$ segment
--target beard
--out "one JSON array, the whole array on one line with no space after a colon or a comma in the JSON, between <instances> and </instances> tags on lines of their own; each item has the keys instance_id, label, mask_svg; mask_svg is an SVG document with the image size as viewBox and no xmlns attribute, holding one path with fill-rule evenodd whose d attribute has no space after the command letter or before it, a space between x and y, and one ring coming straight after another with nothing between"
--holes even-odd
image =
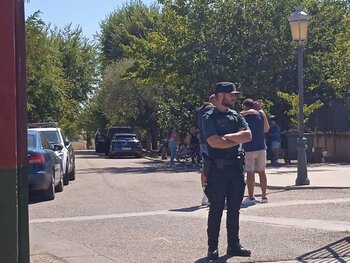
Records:
<instances>
[{"instance_id":1,"label":"beard","mask_svg":"<svg viewBox=\"0 0 350 263\"><path fill-rule=\"evenodd\" d=\"M231 102L225 98L222 100L222 105L223 105L230 108L234 106L234 101Z\"/></svg>"}]
</instances>

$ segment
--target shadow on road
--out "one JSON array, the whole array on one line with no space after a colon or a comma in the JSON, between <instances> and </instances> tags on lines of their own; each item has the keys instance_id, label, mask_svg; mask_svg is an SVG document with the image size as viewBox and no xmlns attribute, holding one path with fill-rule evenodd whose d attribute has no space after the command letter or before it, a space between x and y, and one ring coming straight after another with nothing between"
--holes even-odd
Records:
<instances>
[{"instance_id":1,"label":"shadow on road","mask_svg":"<svg viewBox=\"0 0 350 263\"><path fill-rule=\"evenodd\" d=\"M50 200L44 200L42 196L42 191L29 191L28 198L28 204L33 204L45 202L50 202Z\"/></svg>"},{"instance_id":2,"label":"shadow on road","mask_svg":"<svg viewBox=\"0 0 350 263\"><path fill-rule=\"evenodd\" d=\"M191 206L193 207L181 208L175 209L171 209L168 211L175 212L192 212L196 211L200 209L204 209L209 207L207 206Z\"/></svg>"},{"instance_id":3,"label":"shadow on road","mask_svg":"<svg viewBox=\"0 0 350 263\"><path fill-rule=\"evenodd\" d=\"M220 257L216 260L214 261L210 261L205 257L206 258L201 258L195 261L194 263L206 263L210 262L221 263L226 263L228 259L230 259L232 256L226 254L226 255Z\"/></svg>"},{"instance_id":4,"label":"shadow on road","mask_svg":"<svg viewBox=\"0 0 350 263\"><path fill-rule=\"evenodd\" d=\"M163 163L159 164L155 163L149 163L148 161L147 165L140 167L109 167L95 168L79 169L79 173L90 174L108 173L113 174L126 174L130 173L137 174L160 173L182 173L189 172L198 171L198 167L170 167L166 165Z\"/></svg>"},{"instance_id":5,"label":"shadow on road","mask_svg":"<svg viewBox=\"0 0 350 263\"><path fill-rule=\"evenodd\" d=\"M300 256L296 259L302 262L316 262L315 260L317 260L317 262L321 262L327 263L340 262L349 262L341 258L350 258L350 236L349 236L335 242L313 251Z\"/></svg>"}]
</instances>

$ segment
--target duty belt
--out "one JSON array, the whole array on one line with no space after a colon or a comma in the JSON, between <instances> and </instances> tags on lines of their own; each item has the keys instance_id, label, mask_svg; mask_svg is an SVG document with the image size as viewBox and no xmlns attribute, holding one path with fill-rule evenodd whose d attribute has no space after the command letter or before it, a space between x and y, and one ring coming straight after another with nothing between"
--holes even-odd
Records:
<instances>
[{"instance_id":1,"label":"duty belt","mask_svg":"<svg viewBox=\"0 0 350 263\"><path fill-rule=\"evenodd\" d=\"M221 168L219 167L223 167L229 165L235 165L240 163L240 159L238 158L232 159L228 159L216 158L212 160L216 167Z\"/></svg>"}]
</instances>

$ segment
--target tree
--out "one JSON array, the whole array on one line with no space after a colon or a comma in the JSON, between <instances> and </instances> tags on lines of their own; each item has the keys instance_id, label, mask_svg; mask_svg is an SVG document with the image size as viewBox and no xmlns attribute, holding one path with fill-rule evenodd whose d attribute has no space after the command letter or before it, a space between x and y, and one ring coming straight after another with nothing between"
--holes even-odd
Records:
<instances>
[{"instance_id":1,"label":"tree","mask_svg":"<svg viewBox=\"0 0 350 263\"><path fill-rule=\"evenodd\" d=\"M124 78L126 72L133 63L133 60L129 60L125 59L110 65L106 67L100 89L97 94L99 103L108 120L110 125L129 125L138 130L141 135L147 133L147 129L152 134L153 139L157 138L158 134L157 117L155 113L157 105L157 96L154 95L155 91L153 87L146 85L142 85L133 80L129 80ZM156 149L156 141L154 139L153 143L153 148Z\"/></svg>"},{"instance_id":2,"label":"tree","mask_svg":"<svg viewBox=\"0 0 350 263\"><path fill-rule=\"evenodd\" d=\"M348 64L346 59L338 56L346 53L346 47L340 45L341 39L346 38L346 25L344 21L348 16L349 8L348 2L339 0L333 1L305 0L300 3L296 0L278 1L230 0L226 1L200 0L185 1L181 0L162 0L159 15L154 19L148 19L148 28L141 34L135 34L125 29L123 39L128 39L118 46L123 56L134 59L134 63L127 72L126 78L140 84L153 87L158 96L156 117L161 128L173 126L183 130L192 125L195 110L212 91L216 82L226 80L234 81L245 96L270 101L274 104L271 111L284 112L290 106L276 95L278 91L293 95L297 90L295 45L291 39L290 30L287 18L293 11L293 7L301 3L311 16L308 41L306 47L305 66L306 102L311 104L324 94L332 97L338 89L332 81L345 83L337 69L346 69ZM338 67L334 56L342 61ZM104 49L105 56L109 58L108 50ZM118 23L125 23L123 19ZM336 50L336 43L340 46Z\"/></svg>"},{"instance_id":3,"label":"tree","mask_svg":"<svg viewBox=\"0 0 350 263\"><path fill-rule=\"evenodd\" d=\"M26 25L27 74L28 106L29 122L57 121L69 136L73 136L77 131L77 120L83 104L88 100L97 84L97 55L96 48L85 38L81 35L81 28L72 29L70 25L62 30L56 28L52 30L51 27L46 25L39 17L39 12L37 12L27 18Z\"/></svg>"},{"instance_id":4,"label":"tree","mask_svg":"<svg viewBox=\"0 0 350 263\"><path fill-rule=\"evenodd\" d=\"M350 90L350 33L348 29L350 28L350 17L348 16L342 22L342 26L343 30L335 36L335 41L334 50L330 56L334 62L332 68L334 73L330 79L331 85L335 88L335 92L337 97L343 97L344 99L344 94Z\"/></svg>"},{"instance_id":5,"label":"tree","mask_svg":"<svg viewBox=\"0 0 350 263\"><path fill-rule=\"evenodd\" d=\"M64 90L67 86L67 81L65 80L59 53L54 44L49 37L46 26L43 21L39 18L39 11L26 19L26 45L27 67L27 78L28 116L29 122L34 122L59 120L62 116L64 96Z\"/></svg>"},{"instance_id":6,"label":"tree","mask_svg":"<svg viewBox=\"0 0 350 263\"><path fill-rule=\"evenodd\" d=\"M77 129L77 123L83 104L87 102L97 85L98 79L98 59L96 47L86 38L82 35L82 31L81 27L71 28L73 26L69 25L61 29L57 29L51 30L50 39L56 44L57 48L61 55L60 56L64 77L67 82L67 85L65 89L65 99L63 102L64 111L60 123L63 128L65 128L66 132L74 133Z\"/></svg>"},{"instance_id":7,"label":"tree","mask_svg":"<svg viewBox=\"0 0 350 263\"><path fill-rule=\"evenodd\" d=\"M156 20L158 16L158 8L155 6L148 7L139 0L131 1L127 4L124 4L122 8L111 13L101 24L101 32L99 36L99 39L102 56L102 62L104 66L124 58L129 58L122 47L130 45L130 35L134 36L138 38L143 38L148 33L153 31L154 20Z\"/></svg>"},{"instance_id":8,"label":"tree","mask_svg":"<svg viewBox=\"0 0 350 263\"><path fill-rule=\"evenodd\" d=\"M86 139L91 138L94 132L98 129L102 129L108 125L108 120L105 115L99 102L97 96L94 96L89 102L84 105L77 121L77 126L79 130L83 131L84 136L85 135Z\"/></svg>"},{"instance_id":9,"label":"tree","mask_svg":"<svg viewBox=\"0 0 350 263\"><path fill-rule=\"evenodd\" d=\"M298 95L294 93L291 94L282 92L277 92L277 95L287 102L291 107L288 111L287 113L291 118L291 120L294 125L298 124L298 116L299 102ZM303 111L305 116L304 121L305 125L308 121L310 115L323 106L323 103L319 100L318 100L308 105L304 104L303 107Z\"/></svg>"}]
</instances>

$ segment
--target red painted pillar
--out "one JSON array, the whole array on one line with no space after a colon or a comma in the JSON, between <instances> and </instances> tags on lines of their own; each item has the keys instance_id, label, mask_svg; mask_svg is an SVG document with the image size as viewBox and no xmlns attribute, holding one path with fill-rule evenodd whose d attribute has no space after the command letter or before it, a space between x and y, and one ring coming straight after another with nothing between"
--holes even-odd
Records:
<instances>
[{"instance_id":1,"label":"red painted pillar","mask_svg":"<svg viewBox=\"0 0 350 263\"><path fill-rule=\"evenodd\" d=\"M27 150L26 133L27 113L26 109L25 48L24 15L24 5L23 0L1 0L0 17L0 148L0 259L1 262L29 262L28 206L28 191L26 167L27 163L27 159L26 154Z\"/></svg>"}]
</instances>

